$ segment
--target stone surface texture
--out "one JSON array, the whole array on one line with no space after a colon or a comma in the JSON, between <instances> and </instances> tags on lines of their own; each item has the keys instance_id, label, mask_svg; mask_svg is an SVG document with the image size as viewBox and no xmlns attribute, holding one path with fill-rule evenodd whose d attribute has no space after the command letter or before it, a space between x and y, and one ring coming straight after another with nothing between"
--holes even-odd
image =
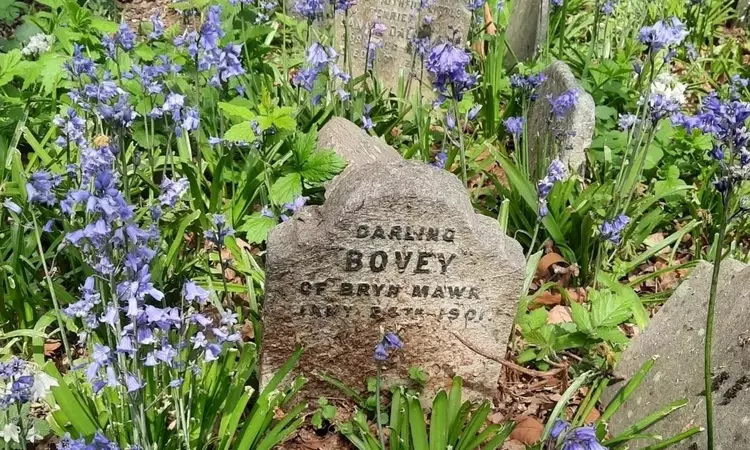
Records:
<instances>
[{"instance_id":1,"label":"stone surface texture","mask_svg":"<svg viewBox=\"0 0 750 450\"><path fill-rule=\"evenodd\" d=\"M466 6L466 2L458 2L447 0L432 0L425 11L419 11L421 0L359 0L346 14L338 13L337 38L342 69L349 70L349 64L343 65L345 38L344 22L348 22L351 64L351 69L355 77L363 74L366 66L367 48L369 42L378 45L374 67L378 80L382 82L385 88L396 90L401 75L406 81L412 72L419 77L421 73L421 60L414 57L414 52L410 42L413 37L430 37L433 42L447 38L453 38L454 34L465 40L471 21L471 13ZM382 37L372 35L370 31L375 19L387 26L387 30ZM420 85L417 79L411 82L413 93ZM425 16L431 18L429 25L423 25ZM423 88L423 92L430 92L429 88ZM430 85L429 81L425 80L426 86Z\"/></svg>"},{"instance_id":2,"label":"stone surface texture","mask_svg":"<svg viewBox=\"0 0 750 450\"><path fill-rule=\"evenodd\" d=\"M549 15L549 0L516 0L509 21L508 27L505 33L506 42L510 50L505 60L506 69L510 69L517 63L532 60L540 48L545 45L548 31Z\"/></svg>"},{"instance_id":3,"label":"stone surface texture","mask_svg":"<svg viewBox=\"0 0 750 450\"><path fill-rule=\"evenodd\" d=\"M632 342L631 346L624 352L615 372L630 379L649 358L659 355L655 365L640 387L616 414L610 424L612 434L620 432L648 415L661 409L672 402L687 398L690 403L650 428L648 432L668 438L695 426L705 426L705 401L703 375L703 358L707 308L713 265L704 262L697 266L652 320L648 328ZM717 450L750 449L750 433L747 426L750 421L750 288L750 266L733 260L724 260L721 269L716 314L713 358L716 389L713 393L717 425L716 438ZM700 434L671 448L678 450L706 450L705 434ZM605 402L611 400L625 381L609 388L604 397Z\"/></svg>"},{"instance_id":4,"label":"stone surface texture","mask_svg":"<svg viewBox=\"0 0 750 450\"><path fill-rule=\"evenodd\" d=\"M416 161L393 160L389 157L374 163L355 163L371 152L391 153L386 150L369 148L354 156L349 148L340 151L352 164L327 188L325 205L308 207L270 232L267 248L266 297L263 310L264 346L261 357L262 378L267 381L299 345L306 347L297 370L311 380L302 397L314 399L322 395L342 395L318 376L325 373L361 390L367 377L375 375L374 349L382 330L396 332L405 343L383 367L386 380L406 379L409 367L418 366L430 374L427 393L449 386L452 376L464 376L468 398L491 398L496 389L501 365L472 351L465 343L483 353L500 356L504 354L522 284L524 259L521 246L502 232L494 219L476 214L460 181L451 173Z\"/></svg>"},{"instance_id":5,"label":"stone surface texture","mask_svg":"<svg viewBox=\"0 0 750 450\"><path fill-rule=\"evenodd\" d=\"M537 98L530 107L528 128L529 138L529 150L532 167L534 166L537 156L546 149L548 161L556 156L574 172L580 172L585 169L586 157L586 151L591 145L595 124L595 105L592 96L583 90L568 66L563 61L556 61L543 71L547 78L537 90ZM570 90L575 90L579 92L577 105L560 120L553 117L549 98L553 99ZM537 174L540 179L544 174ZM562 136L557 140L555 136Z\"/></svg>"}]
</instances>

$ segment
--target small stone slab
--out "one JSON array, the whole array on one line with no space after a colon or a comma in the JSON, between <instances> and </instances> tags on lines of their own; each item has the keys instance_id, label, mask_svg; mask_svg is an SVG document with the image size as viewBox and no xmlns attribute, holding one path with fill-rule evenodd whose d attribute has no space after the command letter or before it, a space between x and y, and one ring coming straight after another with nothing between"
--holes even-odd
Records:
<instances>
[{"instance_id":1,"label":"small stone slab","mask_svg":"<svg viewBox=\"0 0 750 450\"><path fill-rule=\"evenodd\" d=\"M530 107L528 128L529 150L532 168L538 155L546 149L548 153L546 160L550 160L556 156L572 171L580 173L585 168L586 158L586 151L591 144L595 126L595 106L593 97L582 88L568 66L563 61L556 61L543 71L547 78L537 90L537 97ZM570 90L575 90L579 92L578 101L575 107L560 120L553 117L549 98L553 99ZM557 154L552 153L553 149L560 152ZM540 179L545 174L537 174Z\"/></svg>"},{"instance_id":2,"label":"small stone slab","mask_svg":"<svg viewBox=\"0 0 750 450\"><path fill-rule=\"evenodd\" d=\"M344 55L345 48L344 21L348 21L352 62L351 67L355 77L363 74L366 66L368 41L380 45L376 52L376 59L374 67L376 77L385 87L395 91L398 87L401 73L407 81L413 72L418 78L422 72L420 58L414 58L414 53L410 42L412 37L430 37L432 42L445 38L453 38L455 29L458 36L466 37L471 21L471 13L466 6L466 2L457 2L449 0L438 0L430 1L426 11L419 12L421 0L360 0L348 10L348 15L338 13L337 34L338 52ZM375 19L386 25L387 29L383 37L372 36L370 30ZM419 80L413 80L411 92L415 92L420 86ZM427 27L420 24L425 16L432 19ZM343 70L349 70L348 64L344 68L342 55L340 62ZM427 87L430 81L424 79Z\"/></svg>"},{"instance_id":3,"label":"small stone slab","mask_svg":"<svg viewBox=\"0 0 750 450\"><path fill-rule=\"evenodd\" d=\"M342 395L319 377L324 373L342 380L346 385L360 389L367 378L377 374L373 351L382 330L396 332L405 344L384 367L386 380L407 379L409 367L419 366L431 376L425 391L432 392L450 385L452 376L464 376L468 398L492 398L502 365L479 354L504 355L523 281L524 259L521 246L502 232L494 219L475 213L462 184L452 173L419 162L401 160L351 165L328 187L324 206L309 206L270 232L267 249L266 294L263 310L264 339L261 357L261 378L266 383L299 345L306 348L296 370L310 380L302 396L311 399L324 395Z\"/></svg>"},{"instance_id":4,"label":"small stone slab","mask_svg":"<svg viewBox=\"0 0 750 450\"><path fill-rule=\"evenodd\" d=\"M402 159L399 153L378 137L371 136L355 124L350 121L340 117L334 117L321 128L318 134L318 149L333 149L351 166L378 162L397 161Z\"/></svg>"},{"instance_id":5,"label":"small stone slab","mask_svg":"<svg viewBox=\"0 0 750 450\"><path fill-rule=\"evenodd\" d=\"M546 42L549 22L549 0L515 0L505 35L505 40L511 51L506 57L505 62L506 69L511 69L515 64L532 60Z\"/></svg>"},{"instance_id":6,"label":"small stone slab","mask_svg":"<svg viewBox=\"0 0 750 450\"><path fill-rule=\"evenodd\" d=\"M705 426L705 403L703 371L706 317L713 265L703 262L698 265L653 318L648 328L632 342L629 348L625 350L615 372L629 380L650 357L658 356L653 368L638 389L610 421L610 432L615 435L650 414L660 410L670 403L686 398L690 403L648 429L648 433L660 435L666 439L695 426ZM713 349L714 376L716 389L713 394L715 408L716 438L716 449L729 450L750 448L750 434L746 431L750 420L750 292L749 288L750 269L748 265L730 259L722 262L717 300ZM706 450L706 434L700 434L671 448L677 450ZM625 382L609 387L603 397L605 402L610 401ZM642 448L654 441L639 441L635 448Z\"/></svg>"}]
</instances>

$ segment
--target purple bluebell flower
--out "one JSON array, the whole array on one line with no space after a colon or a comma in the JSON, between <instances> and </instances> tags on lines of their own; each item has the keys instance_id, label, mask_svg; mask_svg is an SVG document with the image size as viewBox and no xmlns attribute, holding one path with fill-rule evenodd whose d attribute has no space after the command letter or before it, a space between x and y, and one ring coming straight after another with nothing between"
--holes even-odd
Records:
<instances>
[{"instance_id":1,"label":"purple bluebell flower","mask_svg":"<svg viewBox=\"0 0 750 450\"><path fill-rule=\"evenodd\" d=\"M614 14L614 10L615 4L613 0L606 0L601 6L601 11L603 15L608 16L613 16Z\"/></svg>"},{"instance_id":2,"label":"purple bluebell flower","mask_svg":"<svg viewBox=\"0 0 750 450\"><path fill-rule=\"evenodd\" d=\"M376 361L386 361L389 355L387 350L384 344L382 342L377 344L375 348L374 357Z\"/></svg>"},{"instance_id":3,"label":"purple bluebell flower","mask_svg":"<svg viewBox=\"0 0 750 450\"><path fill-rule=\"evenodd\" d=\"M452 112L448 112L445 116L445 120L446 126L449 130L452 130L456 128L456 119Z\"/></svg>"},{"instance_id":4,"label":"purple bluebell flower","mask_svg":"<svg viewBox=\"0 0 750 450\"><path fill-rule=\"evenodd\" d=\"M387 30L387 26L382 22L378 20L376 20L372 22L371 28L371 32L372 36L382 37L385 33Z\"/></svg>"},{"instance_id":5,"label":"purple bluebell flower","mask_svg":"<svg viewBox=\"0 0 750 450\"><path fill-rule=\"evenodd\" d=\"M551 3L553 7L558 8L562 6L564 0L550 0Z\"/></svg>"},{"instance_id":6,"label":"purple bluebell flower","mask_svg":"<svg viewBox=\"0 0 750 450\"><path fill-rule=\"evenodd\" d=\"M322 17L325 9L325 3L321 0L295 0L293 10L298 14L305 18L310 22Z\"/></svg>"},{"instance_id":7,"label":"purple bluebell flower","mask_svg":"<svg viewBox=\"0 0 750 450\"><path fill-rule=\"evenodd\" d=\"M401 339L394 333L388 331L383 337L380 342L376 345L375 350L374 356L376 360L381 362L387 360L389 355L389 351L393 350L397 350L403 348L403 343Z\"/></svg>"},{"instance_id":8,"label":"purple bluebell flower","mask_svg":"<svg viewBox=\"0 0 750 450\"><path fill-rule=\"evenodd\" d=\"M548 213L547 198L555 184L565 179L567 175L565 167L559 159L553 159L547 169L546 176L538 182L538 194L539 202L538 215L539 219L545 218Z\"/></svg>"},{"instance_id":9,"label":"purple bluebell flower","mask_svg":"<svg viewBox=\"0 0 750 450\"><path fill-rule=\"evenodd\" d=\"M212 217L212 221L214 225L215 229L206 230L204 233L205 238L217 245L222 248L225 237L234 235L234 229L230 225L226 223L226 219L224 215L220 214L214 214Z\"/></svg>"},{"instance_id":10,"label":"purple bluebell flower","mask_svg":"<svg viewBox=\"0 0 750 450\"><path fill-rule=\"evenodd\" d=\"M203 50L207 52L218 48L220 39L226 35L221 26L221 19L222 9L221 5L211 5L208 10L205 21L201 27L200 32L200 36L198 42L200 46Z\"/></svg>"},{"instance_id":11,"label":"purple bluebell flower","mask_svg":"<svg viewBox=\"0 0 750 450\"><path fill-rule=\"evenodd\" d=\"M459 101L462 97L462 93L475 85L477 80L476 75L467 73L467 68L471 60L470 54L465 49L458 47L450 42L444 42L433 47L430 51L424 66L432 76L433 85L442 94L454 94Z\"/></svg>"},{"instance_id":12,"label":"purple bluebell flower","mask_svg":"<svg viewBox=\"0 0 750 450\"><path fill-rule=\"evenodd\" d=\"M556 97L548 96L548 100L550 104L552 114L557 121L561 120L577 105L579 94L577 90L573 89L563 93Z\"/></svg>"},{"instance_id":13,"label":"purple bluebell flower","mask_svg":"<svg viewBox=\"0 0 750 450\"><path fill-rule=\"evenodd\" d=\"M655 52L667 47L679 45L687 36L688 32L683 23L676 17L672 17L671 19L658 21L650 26L646 26L640 29L639 36L640 41L648 46L650 50Z\"/></svg>"},{"instance_id":14,"label":"purple bluebell flower","mask_svg":"<svg viewBox=\"0 0 750 450\"><path fill-rule=\"evenodd\" d=\"M77 44L73 44L73 55L72 59L64 64L66 70L73 80L79 80L82 75L96 76L96 70L95 65L92 60L83 55L84 46Z\"/></svg>"},{"instance_id":15,"label":"purple bluebell flower","mask_svg":"<svg viewBox=\"0 0 750 450\"><path fill-rule=\"evenodd\" d=\"M565 421L558 418L555 422L550 432L550 436L553 440L557 440L560 435L566 432L570 429L570 424Z\"/></svg>"},{"instance_id":16,"label":"purple bluebell flower","mask_svg":"<svg viewBox=\"0 0 750 450\"><path fill-rule=\"evenodd\" d=\"M32 174L26 184L26 190L27 198L30 203L35 203L44 204L48 206L53 206L57 201L56 195L54 189L62 182L62 178L58 175L54 175L43 169Z\"/></svg>"},{"instance_id":17,"label":"purple bluebell flower","mask_svg":"<svg viewBox=\"0 0 750 450\"><path fill-rule=\"evenodd\" d=\"M148 36L150 40L155 40L159 39L163 36L164 32L164 24L161 18L161 11L159 10L152 15L150 19L151 21L153 30L150 32Z\"/></svg>"},{"instance_id":18,"label":"purple bluebell flower","mask_svg":"<svg viewBox=\"0 0 750 450\"><path fill-rule=\"evenodd\" d=\"M470 11L475 11L483 7L486 1L487 0L468 0L468 2L467 6Z\"/></svg>"},{"instance_id":19,"label":"purple bluebell flower","mask_svg":"<svg viewBox=\"0 0 750 450\"><path fill-rule=\"evenodd\" d=\"M430 164L435 167L442 169L444 169L447 162L447 158L448 156L446 152L439 152L435 157L433 161Z\"/></svg>"},{"instance_id":20,"label":"purple bluebell flower","mask_svg":"<svg viewBox=\"0 0 750 450\"><path fill-rule=\"evenodd\" d=\"M592 427L586 426L572 429L566 433L562 445L561 450L608 450L600 444L596 436L596 430Z\"/></svg>"},{"instance_id":21,"label":"purple bluebell flower","mask_svg":"<svg viewBox=\"0 0 750 450\"><path fill-rule=\"evenodd\" d=\"M403 347L403 343L399 337L395 334L391 332L387 332L384 337L384 343L391 349L400 349Z\"/></svg>"},{"instance_id":22,"label":"purple bluebell flower","mask_svg":"<svg viewBox=\"0 0 750 450\"><path fill-rule=\"evenodd\" d=\"M187 108L185 112L185 116L182 125L183 129L188 132L192 132L198 129L200 122L199 112L198 108L193 107L191 108Z\"/></svg>"},{"instance_id":23,"label":"purple bluebell flower","mask_svg":"<svg viewBox=\"0 0 750 450\"><path fill-rule=\"evenodd\" d=\"M168 386L172 388L178 388L182 386L184 382L184 379L182 378L175 378L169 382Z\"/></svg>"},{"instance_id":24,"label":"purple bluebell flower","mask_svg":"<svg viewBox=\"0 0 750 450\"><path fill-rule=\"evenodd\" d=\"M356 0L335 0L334 7L335 7L335 11L343 13L347 12L352 6L356 5Z\"/></svg>"},{"instance_id":25,"label":"purple bluebell flower","mask_svg":"<svg viewBox=\"0 0 750 450\"><path fill-rule=\"evenodd\" d=\"M374 124L371 118L367 115L363 115L362 118L362 128L366 130L371 130L374 128Z\"/></svg>"},{"instance_id":26,"label":"purple bluebell flower","mask_svg":"<svg viewBox=\"0 0 750 450\"><path fill-rule=\"evenodd\" d=\"M416 56L420 57L424 57L428 52L431 46L431 41L429 36L421 37L413 36L415 37L411 37L409 43L411 48L414 52Z\"/></svg>"},{"instance_id":27,"label":"purple bluebell flower","mask_svg":"<svg viewBox=\"0 0 750 450\"><path fill-rule=\"evenodd\" d=\"M309 65L319 69L335 60L336 54L332 48L321 45L320 43L316 41L307 49L306 58Z\"/></svg>"},{"instance_id":28,"label":"purple bluebell flower","mask_svg":"<svg viewBox=\"0 0 750 450\"><path fill-rule=\"evenodd\" d=\"M125 378L125 385L128 393L132 393L136 392L144 387L145 383L140 380L137 376L131 373L126 373Z\"/></svg>"},{"instance_id":29,"label":"purple bluebell flower","mask_svg":"<svg viewBox=\"0 0 750 450\"><path fill-rule=\"evenodd\" d=\"M134 31L129 27L127 23L122 22L119 27L115 35L115 40L125 51L129 51L133 49L135 45L136 35Z\"/></svg>"},{"instance_id":30,"label":"purple bluebell flower","mask_svg":"<svg viewBox=\"0 0 750 450\"><path fill-rule=\"evenodd\" d=\"M473 107L468 111L467 116L467 120L469 121L473 121L481 110L483 105L479 104Z\"/></svg>"},{"instance_id":31,"label":"purple bluebell flower","mask_svg":"<svg viewBox=\"0 0 750 450\"><path fill-rule=\"evenodd\" d=\"M599 228L602 239L606 240L616 245L620 243L622 232L630 222L630 218L623 214L610 221L604 221L602 225Z\"/></svg>"},{"instance_id":32,"label":"purple bluebell flower","mask_svg":"<svg viewBox=\"0 0 750 450\"><path fill-rule=\"evenodd\" d=\"M640 121L635 115L628 113L623 114L619 114L618 125L620 130L625 131L630 129L636 125Z\"/></svg>"},{"instance_id":33,"label":"purple bluebell flower","mask_svg":"<svg viewBox=\"0 0 750 450\"><path fill-rule=\"evenodd\" d=\"M207 303L209 299L209 292L198 285L192 280L188 280L183 287L183 295L188 302L196 301L199 305L203 305Z\"/></svg>"},{"instance_id":34,"label":"purple bluebell flower","mask_svg":"<svg viewBox=\"0 0 750 450\"><path fill-rule=\"evenodd\" d=\"M521 115L516 117L510 117L503 122L506 129L509 133L517 138L522 135L524 127L525 120Z\"/></svg>"},{"instance_id":35,"label":"purple bluebell flower","mask_svg":"<svg viewBox=\"0 0 750 450\"><path fill-rule=\"evenodd\" d=\"M294 85L309 92L312 92L316 78L320 71L314 68L311 67L307 68L303 68L297 71L292 80Z\"/></svg>"},{"instance_id":36,"label":"purple bluebell flower","mask_svg":"<svg viewBox=\"0 0 750 450\"><path fill-rule=\"evenodd\" d=\"M525 75L515 74L511 75L510 80L511 87L518 90L530 93L539 87L546 79L546 75L543 73L539 73L535 74L531 74L524 76Z\"/></svg>"},{"instance_id":37,"label":"purple bluebell flower","mask_svg":"<svg viewBox=\"0 0 750 450\"><path fill-rule=\"evenodd\" d=\"M173 208L187 191L189 184L188 178L182 178L176 181L173 181L165 176L160 185L161 192L158 198L161 206Z\"/></svg>"}]
</instances>

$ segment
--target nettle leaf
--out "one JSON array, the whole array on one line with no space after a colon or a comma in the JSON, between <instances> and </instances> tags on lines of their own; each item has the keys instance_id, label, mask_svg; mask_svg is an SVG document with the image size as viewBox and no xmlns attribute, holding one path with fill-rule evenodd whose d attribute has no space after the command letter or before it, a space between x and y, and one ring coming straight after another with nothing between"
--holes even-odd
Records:
<instances>
[{"instance_id":1,"label":"nettle leaf","mask_svg":"<svg viewBox=\"0 0 750 450\"><path fill-rule=\"evenodd\" d=\"M331 150L324 150L313 153L304 163L301 173L303 178L307 181L318 183L330 180L336 175L341 172L346 165L345 160Z\"/></svg>"},{"instance_id":2,"label":"nettle leaf","mask_svg":"<svg viewBox=\"0 0 750 450\"><path fill-rule=\"evenodd\" d=\"M614 327L624 322L630 318L632 312L630 302L625 298L616 295L610 291L591 291L590 297L592 306L591 309L591 323L595 328L604 327Z\"/></svg>"},{"instance_id":3,"label":"nettle leaf","mask_svg":"<svg viewBox=\"0 0 750 450\"><path fill-rule=\"evenodd\" d=\"M238 231L245 232L246 234L246 240L250 243L261 243L267 240L268 234L271 229L277 225L276 219L261 215L260 213L255 213L250 216L242 225L238 227Z\"/></svg>"},{"instance_id":4,"label":"nettle leaf","mask_svg":"<svg viewBox=\"0 0 750 450\"><path fill-rule=\"evenodd\" d=\"M273 203L280 205L291 202L302 193L302 181L300 173L290 173L276 180L276 182L272 185L270 198Z\"/></svg>"},{"instance_id":5,"label":"nettle leaf","mask_svg":"<svg viewBox=\"0 0 750 450\"><path fill-rule=\"evenodd\" d=\"M608 342L613 344L617 344L622 345L627 344L629 340L618 328L614 327L602 327L596 329L592 335L592 336Z\"/></svg>"},{"instance_id":6,"label":"nettle leaf","mask_svg":"<svg viewBox=\"0 0 750 450\"><path fill-rule=\"evenodd\" d=\"M519 325L523 328L525 328L530 331L538 328L546 324L548 315L546 310L542 308L539 308L521 316L519 321Z\"/></svg>"},{"instance_id":7,"label":"nettle leaf","mask_svg":"<svg viewBox=\"0 0 750 450\"><path fill-rule=\"evenodd\" d=\"M14 76L16 75L22 60L22 55L20 49L15 49L5 54L0 54L0 87L12 81Z\"/></svg>"},{"instance_id":8,"label":"nettle leaf","mask_svg":"<svg viewBox=\"0 0 750 450\"><path fill-rule=\"evenodd\" d=\"M235 104L223 102L219 102L218 105L219 109L223 112L226 117L230 119L240 119L246 121L254 120L258 115L246 107L240 106Z\"/></svg>"},{"instance_id":9,"label":"nettle leaf","mask_svg":"<svg viewBox=\"0 0 750 450\"><path fill-rule=\"evenodd\" d=\"M590 317L589 312L581 305L576 302L571 302L571 316L573 320L578 327L580 331L588 332L592 330L592 321Z\"/></svg>"},{"instance_id":10,"label":"nettle leaf","mask_svg":"<svg viewBox=\"0 0 750 450\"><path fill-rule=\"evenodd\" d=\"M248 121L232 126L225 134L223 139L234 142L244 142L249 143L253 142L256 138L255 132L253 130L249 121Z\"/></svg>"}]
</instances>

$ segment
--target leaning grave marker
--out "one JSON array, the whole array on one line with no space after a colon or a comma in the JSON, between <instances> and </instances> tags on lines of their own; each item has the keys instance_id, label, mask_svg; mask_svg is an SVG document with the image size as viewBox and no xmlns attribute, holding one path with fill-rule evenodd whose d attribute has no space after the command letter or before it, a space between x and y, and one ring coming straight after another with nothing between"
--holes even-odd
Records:
<instances>
[{"instance_id":1,"label":"leaning grave marker","mask_svg":"<svg viewBox=\"0 0 750 450\"><path fill-rule=\"evenodd\" d=\"M297 369L310 380L304 395L308 398L340 394L318 376L324 372L357 389L377 370L372 356L382 328L397 333L405 344L385 366L384 375L387 380L406 379L409 367L418 366L431 376L425 391L432 392L449 385L453 375L463 376L469 397L491 397L496 388L501 364L479 355L465 343L486 354L504 355L523 279L524 258L520 244L503 234L495 220L475 213L460 181L452 174L419 162L391 159L392 155L374 163L352 164L328 186L325 205L306 207L291 219L272 230L268 239L266 293L263 311L264 346L261 358L262 378L267 381L299 345L306 347ZM350 122L363 143L370 139Z\"/></svg>"},{"instance_id":2,"label":"leaning grave marker","mask_svg":"<svg viewBox=\"0 0 750 450\"><path fill-rule=\"evenodd\" d=\"M420 59L415 57L410 40L415 37L430 37L432 42L442 38L452 38L455 33L465 39L471 20L471 13L463 2L444 0L430 1L425 11L419 11L421 0L359 0L349 11L347 16L338 12L337 40L339 53L343 56L345 51L344 20L348 22L352 63L352 75L356 77L363 74L366 66L368 41L381 46L376 51L376 60L374 66L377 78L388 88L395 90L398 86L400 74L402 70L406 81L414 68L415 75L420 76ZM387 28L383 36L373 36L370 30L375 19L384 24ZM430 18L429 24L421 25L420 20L424 24L424 17ZM411 82L416 89L419 85L418 79Z\"/></svg>"}]
</instances>

